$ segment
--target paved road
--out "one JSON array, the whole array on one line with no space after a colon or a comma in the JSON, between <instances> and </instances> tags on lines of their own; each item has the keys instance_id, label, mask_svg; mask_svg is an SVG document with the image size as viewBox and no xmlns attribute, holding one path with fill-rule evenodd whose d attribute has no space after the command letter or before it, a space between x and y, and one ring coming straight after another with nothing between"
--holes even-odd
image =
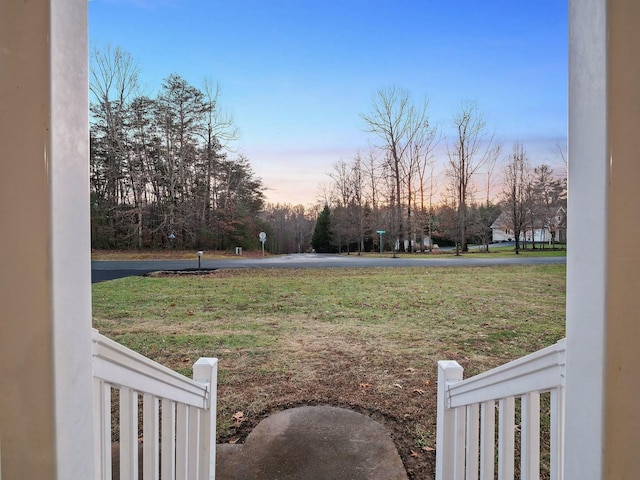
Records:
<instances>
[{"instance_id":1,"label":"paved road","mask_svg":"<svg viewBox=\"0 0 640 480\"><path fill-rule=\"evenodd\" d=\"M349 255L313 254L293 254L288 255L258 258L235 258L227 260L202 260L201 267L205 269L240 268L325 268L370 267L421 267L481 266L498 265L534 264L559 264L567 262L565 257L530 257L518 256L498 258L484 258L480 256L466 256L456 257L452 255L404 257L398 258ZM92 282L104 281L128 276L141 275L160 270L175 270L198 269L197 259L192 260L152 261L92 261Z\"/></svg>"}]
</instances>

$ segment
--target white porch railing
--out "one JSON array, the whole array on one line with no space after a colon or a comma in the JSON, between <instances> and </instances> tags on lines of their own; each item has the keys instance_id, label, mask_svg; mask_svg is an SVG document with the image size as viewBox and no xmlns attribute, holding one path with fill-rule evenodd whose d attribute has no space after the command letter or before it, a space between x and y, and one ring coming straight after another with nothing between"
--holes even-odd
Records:
<instances>
[{"instance_id":1,"label":"white porch railing","mask_svg":"<svg viewBox=\"0 0 640 480\"><path fill-rule=\"evenodd\" d=\"M497 467L498 480L513 480L515 475L515 461L519 454L520 480L532 480L540 478L540 444L541 434L540 395L549 391L548 435L550 447L550 479L562 480L564 439L565 339L556 344L474 377L463 380L463 368L455 361L438 361L438 398L436 452L436 480L493 480ZM516 424L516 405L518 398L520 405L519 425ZM496 409L499 423L496 430ZM515 451L517 446L519 440L519 452Z\"/></svg>"},{"instance_id":2,"label":"white porch railing","mask_svg":"<svg viewBox=\"0 0 640 480\"><path fill-rule=\"evenodd\" d=\"M217 358L201 358L193 365L193 381L105 337L93 330L93 355L96 480L112 480L112 425L119 424L119 479L124 480L137 480L139 464L139 419L142 419L142 467L144 480L157 480L160 476L164 480L211 480L215 479L216 430ZM119 390L119 418L112 418L111 410L112 394Z\"/></svg>"}]
</instances>

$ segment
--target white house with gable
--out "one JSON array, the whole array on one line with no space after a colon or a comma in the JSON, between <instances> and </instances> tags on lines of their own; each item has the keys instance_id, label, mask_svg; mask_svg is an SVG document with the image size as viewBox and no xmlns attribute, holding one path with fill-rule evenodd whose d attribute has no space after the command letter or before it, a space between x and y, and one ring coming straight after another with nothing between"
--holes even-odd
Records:
<instances>
[{"instance_id":1,"label":"white house with gable","mask_svg":"<svg viewBox=\"0 0 640 480\"><path fill-rule=\"evenodd\" d=\"M542 220L543 226L532 228L526 226L520 234L520 241L543 243L566 243L566 230L567 216L565 207L560 207L552 218ZM515 240L515 237L510 216L507 211L503 210L497 219L490 226L492 233L492 239L493 243L505 242Z\"/></svg>"}]
</instances>

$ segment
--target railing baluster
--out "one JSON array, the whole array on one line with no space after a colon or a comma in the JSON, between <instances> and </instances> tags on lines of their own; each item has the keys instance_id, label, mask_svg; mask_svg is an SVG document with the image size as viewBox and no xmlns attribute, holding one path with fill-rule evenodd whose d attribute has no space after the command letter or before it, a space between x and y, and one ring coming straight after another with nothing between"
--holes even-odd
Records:
<instances>
[{"instance_id":1,"label":"railing baluster","mask_svg":"<svg viewBox=\"0 0 640 480\"><path fill-rule=\"evenodd\" d=\"M507 397L499 401L499 427L498 450L498 480L514 480L514 465L515 425L515 401L514 397Z\"/></svg>"},{"instance_id":2,"label":"railing baluster","mask_svg":"<svg viewBox=\"0 0 640 480\"><path fill-rule=\"evenodd\" d=\"M536 392L532 392L522 396L521 405L521 480L539 480L540 474L540 394Z\"/></svg>"},{"instance_id":3,"label":"railing baluster","mask_svg":"<svg viewBox=\"0 0 640 480\"><path fill-rule=\"evenodd\" d=\"M454 462L453 467L455 480L464 480L465 470L465 444L466 422L466 407L460 407L455 409L455 431L454 454Z\"/></svg>"},{"instance_id":4,"label":"railing baluster","mask_svg":"<svg viewBox=\"0 0 640 480\"><path fill-rule=\"evenodd\" d=\"M495 464L495 401L484 402L481 406L481 425L480 480L494 480Z\"/></svg>"},{"instance_id":5,"label":"railing baluster","mask_svg":"<svg viewBox=\"0 0 640 480\"><path fill-rule=\"evenodd\" d=\"M565 390L562 385L550 391L550 413L551 417L550 434L550 446L551 450L550 467L550 474L551 480L562 480L564 476L563 474L564 468L563 460L564 458L564 422L565 400Z\"/></svg>"},{"instance_id":6,"label":"railing baluster","mask_svg":"<svg viewBox=\"0 0 640 480\"><path fill-rule=\"evenodd\" d=\"M159 447L159 416L158 407L159 403L157 398L150 394L143 394L143 478L146 480L159 480L159 463L158 459Z\"/></svg>"},{"instance_id":7,"label":"railing baluster","mask_svg":"<svg viewBox=\"0 0 640 480\"><path fill-rule=\"evenodd\" d=\"M176 480L188 480L188 451L189 447L188 440L188 406L183 404L177 404L176 407L177 414L176 429Z\"/></svg>"},{"instance_id":8,"label":"railing baluster","mask_svg":"<svg viewBox=\"0 0 640 480\"><path fill-rule=\"evenodd\" d=\"M162 411L161 430L161 476L162 480L176 480L176 404L170 400L166 399L162 399L161 406Z\"/></svg>"},{"instance_id":9,"label":"railing baluster","mask_svg":"<svg viewBox=\"0 0 640 480\"><path fill-rule=\"evenodd\" d=\"M467 407L466 434L466 480L478 480L479 464L479 432L480 428L479 423L480 419L479 412L479 404L474 404Z\"/></svg>"},{"instance_id":10,"label":"railing baluster","mask_svg":"<svg viewBox=\"0 0 640 480\"><path fill-rule=\"evenodd\" d=\"M188 480L199 480L198 466L199 467L198 457L199 451L198 447L200 440L200 433L199 428L200 424L199 419L199 409L195 407L189 407L188 416L188 456L187 460L188 466Z\"/></svg>"},{"instance_id":11,"label":"railing baluster","mask_svg":"<svg viewBox=\"0 0 640 480\"><path fill-rule=\"evenodd\" d=\"M133 389L122 387L120 391L120 479L138 480L138 394Z\"/></svg>"}]
</instances>

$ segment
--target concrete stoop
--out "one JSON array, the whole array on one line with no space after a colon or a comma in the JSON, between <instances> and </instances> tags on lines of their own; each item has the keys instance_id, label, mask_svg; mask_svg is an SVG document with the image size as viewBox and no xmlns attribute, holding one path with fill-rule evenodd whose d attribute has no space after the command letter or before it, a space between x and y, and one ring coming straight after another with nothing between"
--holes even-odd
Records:
<instances>
[{"instance_id":1,"label":"concrete stoop","mask_svg":"<svg viewBox=\"0 0 640 480\"><path fill-rule=\"evenodd\" d=\"M407 475L399 455L389 435L381 425L367 416L345 409L326 406L311 406L290 409L271 415L257 425L247 438L244 444L222 444L217 446L216 459L216 480L407 480Z\"/></svg>"}]
</instances>

